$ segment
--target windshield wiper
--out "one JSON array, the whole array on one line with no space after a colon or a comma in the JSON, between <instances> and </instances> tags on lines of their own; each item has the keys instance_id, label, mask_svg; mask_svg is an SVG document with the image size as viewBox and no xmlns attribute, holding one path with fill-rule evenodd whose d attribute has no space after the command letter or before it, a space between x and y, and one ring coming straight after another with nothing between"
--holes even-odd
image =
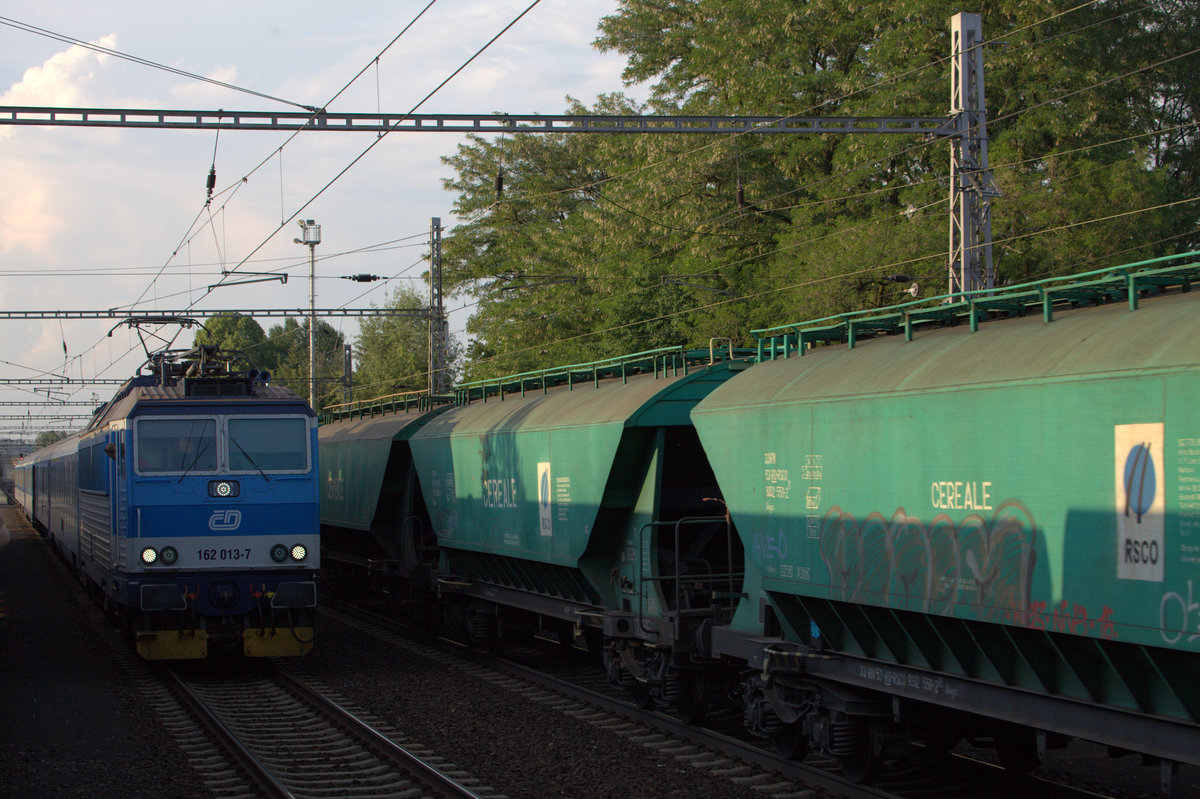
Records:
<instances>
[{"instance_id":1,"label":"windshield wiper","mask_svg":"<svg viewBox=\"0 0 1200 799\"><path fill-rule=\"evenodd\" d=\"M195 456L184 472L178 478L177 483L182 482L182 479L187 476L196 465L201 457L207 449L208 443L207 440L198 450Z\"/></svg>"},{"instance_id":2,"label":"windshield wiper","mask_svg":"<svg viewBox=\"0 0 1200 799\"><path fill-rule=\"evenodd\" d=\"M200 443L196 453L191 462L179 477L177 483L182 482L182 479L188 475L197 464L201 457L207 449L209 441L202 438L205 426L205 422L201 420L193 420L190 430L188 440L188 445L195 443ZM180 465L183 465L182 460L186 459L187 453L185 448Z\"/></svg>"},{"instance_id":3,"label":"windshield wiper","mask_svg":"<svg viewBox=\"0 0 1200 799\"><path fill-rule=\"evenodd\" d=\"M230 436L230 440L238 449L241 453L252 466L257 469L268 483L270 479L265 471L261 468L241 445L237 440Z\"/></svg>"}]
</instances>

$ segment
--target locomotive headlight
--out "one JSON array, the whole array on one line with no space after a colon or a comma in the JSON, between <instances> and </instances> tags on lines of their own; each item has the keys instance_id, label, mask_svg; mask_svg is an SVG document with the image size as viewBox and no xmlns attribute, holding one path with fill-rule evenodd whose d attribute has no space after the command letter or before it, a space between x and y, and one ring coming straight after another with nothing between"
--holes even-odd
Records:
<instances>
[{"instance_id":1,"label":"locomotive headlight","mask_svg":"<svg viewBox=\"0 0 1200 799\"><path fill-rule=\"evenodd\" d=\"M307 550L305 546L301 544L295 544L291 549L290 553L293 560L300 561L304 559L307 555Z\"/></svg>"},{"instance_id":2,"label":"locomotive headlight","mask_svg":"<svg viewBox=\"0 0 1200 799\"><path fill-rule=\"evenodd\" d=\"M208 483L208 496L222 499L236 497L240 495L240 485L237 481L231 480L213 480Z\"/></svg>"},{"instance_id":3,"label":"locomotive headlight","mask_svg":"<svg viewBox=\"0 0 1200 799\"><path fill-rule=\"evenodd\" d=\"M281 544L276 544L271 548L270 553L272 560L278 563L283 563L288 558L288 548Z\"/></svg>"},{"instance_id":4,"label":"locomotive headlight","mask_svg":"<svg viewBox=\"0 0 1200 799\"><path fill-rule=\"evenodd\" d=\"M178 551L172 546L163 547L161 554L161 558L164 565L171 566L178 560Z\"/></svg>"},{"instance_id":5,"label":"locomotive headlight","mask_svg":"<svg viewBox=\"0 0 1200 799\"><path fill-rule=\"evenodd\" d=\"M156 562L158 558L158 553L153 547L146 547L141 552L141 559L144 564L150 565Z\"/></svg>"}]
</instances>

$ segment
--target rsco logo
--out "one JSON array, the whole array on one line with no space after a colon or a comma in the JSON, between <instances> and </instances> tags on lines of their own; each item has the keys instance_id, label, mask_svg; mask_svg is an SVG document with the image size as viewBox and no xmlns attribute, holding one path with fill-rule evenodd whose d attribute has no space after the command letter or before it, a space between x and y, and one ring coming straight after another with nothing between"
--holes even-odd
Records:
<instances>
[{"instance_id":1,"label":"rsco logo","mask_svg":"<svg viewBox=\"0 0 1200 799\"><path fill-rule=\"evenodd\" d=\"M208 528L214 531L229 531L236 530L240 525L242 518L241 511L234 509L223 509L214 511L209 521Z\"/></svg>"}]
</instances>

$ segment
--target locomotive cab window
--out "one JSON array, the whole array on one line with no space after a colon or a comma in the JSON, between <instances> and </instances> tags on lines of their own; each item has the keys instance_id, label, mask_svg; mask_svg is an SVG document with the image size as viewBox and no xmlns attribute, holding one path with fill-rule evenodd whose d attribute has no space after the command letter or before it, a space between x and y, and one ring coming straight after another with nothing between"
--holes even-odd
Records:
<instances>
[{"instance_id":1,"label":"locomotive cab window","mask_svg":"<svg viewBox=\"0 0 1200 799\"><path fill-rule=\"evenodd\" d=\"M212 472L217 470L216 423L214 419L185 418L175 419L143 419L138 420L136 448L137 471L144 474L151 473Z\"/></svg>"},{"instance_id":2,"label":"locomotive cab window","mask_svg":"<svg viewBox=\"0 0 1200 799\"><path fill-rule=\"evenodd\" d=\"M302 417L263 417L233 418L227 419L229 471L234 472L251 472L306 471L308 467L308 421Z\"/></svg>"}]
</instances>

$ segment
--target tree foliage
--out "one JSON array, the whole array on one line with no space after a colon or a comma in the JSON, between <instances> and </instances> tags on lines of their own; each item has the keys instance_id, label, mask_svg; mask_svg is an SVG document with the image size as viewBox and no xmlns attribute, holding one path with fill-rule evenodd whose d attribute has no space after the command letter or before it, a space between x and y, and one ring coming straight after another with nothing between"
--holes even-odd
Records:
<instances>
[{"instance_id":1,"label":"tree foliage","mask_svg":"<svg viewBox=\"0 0 1200 799\"><path fill-rule=\"evenodd\" d=\"M355 399L367 399L405 392L425 390L429 384L429 346L428 323L424 318L409 316L374 316L363 319L356 345L356 359L358 366L354 373ZM398 309L419 309L428 305L427 300L411 288L398 287L386 302L386 307ZM450 349L451 373L447 382L453 382L453 363L459 355L458 348L452 342Z\"/></svg>"},{"instance_id":2,"label":"tree foliage","mask_svg":"<svg viewBox=\"0 0 1200 799\"><path fill-rule=\"evenodd\" d=\"M47 430L40 432L35 436L34 445L35 449L47 446L67 437L69 434L64 432Z\"/></svg>"},{"instance_id":3,"label":"tree foliage","mask_svg":"<svg viewBox=\"0 0 1200 799\"><path fill-rule=\"evenodd\" d=\"M309 397L309 318L298 320L289 317L280 325L273 325L267 333L269 356L273 365L274 381L285 384L300 396ZM344 383L344 357L345 338L343 334L327 322L318 320L315 339L317 408L341 402Z\"/></svg>"},{"instance_id":4,"label":"tree foliage","mask_svg":"<svg viewBox=\"0 0 1200 799\"><path fill-rule=\"evenodd\" d=\"M915 279L929 295L946 290L949 145L943 141L876 135L619 136L514 134L498 139L473 138L448 159L460 225L444 242L446 274L453 289L476 296L470 374L481 376L668 345L704 346L713 335L749 344L748 330L899 300L903 287L885 279L900 272ZM991 205L997 279L1015 281L1116 264L1200 247L1196 198L1200 193L1198 133L1200 10L1185 0L1108 0L1083 7L1050 0L1023 0L982 7L991 166L1002 196ZM949 19L961 6L944 0L715 2L711 0L624 0L617 12L601 21L597 47L626 56L625 80L653 84L645 108L619 94L602 96L590 108L570 99L568 113L648 113L857 116L945 116L949 98Z\"/></svg>"},{"instance_id":5,"label":"tree foliage","mask_svg":"<svg viewBox=\"0 0 1200 799\"><path fill-rule=\"evenodd\" d=\"M252 318L239 314L213 316L195 336L194 345L215 344L224 350L242 352L257 368L271 372L272 382L284 384L300 396L307 398L309 394L308 318L298 321L290 317L266 331ZM343 384L345 339L342 333L326 322L318 320L316 332L318 408L341 401L339 390Z\"/></svg>"},{"instance_id":6,"label":"tree foliage","mask_svg":"<svg viewBox=\"0 0 1200 799\"><path fill-rule=\"evenodd\" d=\"M267 337L261 326L251 317L239 314L222 314L208 320L203 327L197 331L194 340L194 345L216 345L226 351L238 351L244 353L259 367L258 358L270 358L269 348L265 346Z\"/></svg>"}]
</instances>

